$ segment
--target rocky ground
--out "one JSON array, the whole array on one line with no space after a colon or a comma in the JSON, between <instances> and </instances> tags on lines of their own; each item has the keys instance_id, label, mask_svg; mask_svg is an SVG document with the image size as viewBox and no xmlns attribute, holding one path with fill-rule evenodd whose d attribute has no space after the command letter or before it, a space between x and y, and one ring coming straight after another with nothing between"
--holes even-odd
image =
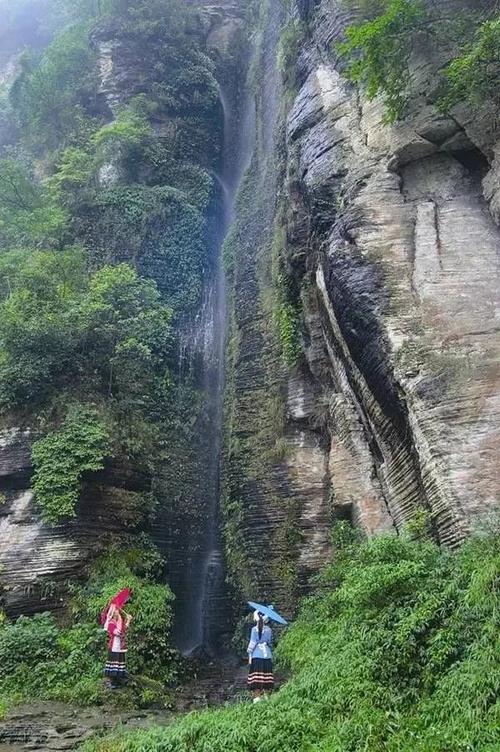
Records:
<instances>
[{"instance_id":1,"label":"rocky ground","mask_svg":"<svg viewBox=\"0 0 500 752\"><path fill-rule=\"evenodd\" d=\"M178 715L189 711L224 704L244 694L247 674L246 667L222 666L213 664L206 676L197 679L173 692L173 708L168 710L155 710L119 711L105 706L81 709L61 703L38 702L28 705L20 705L8 712L0 725L0 752L20 752L26 750L49 752L60 750L75 750L84 741L91 736L124 726L130 729L144 728L154 725L167 725Z\"/></svg>"}]
</instances>

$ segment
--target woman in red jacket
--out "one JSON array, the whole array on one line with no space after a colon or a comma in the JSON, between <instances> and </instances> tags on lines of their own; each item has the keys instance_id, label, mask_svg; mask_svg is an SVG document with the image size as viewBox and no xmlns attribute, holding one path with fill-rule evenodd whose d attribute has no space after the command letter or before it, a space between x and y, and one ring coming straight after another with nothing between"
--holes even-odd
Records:
<instances>
[{"instance_id":1,"label":"woman in red jacket","mask_svg":"<svg viewBox=\"0 0 500 752\"><path fill-rule=\"evenodd\" d=\"M126 669L126 652L127 652L125 639L127 630L132 617L124 612L115 605L111 604L108 609L103 627L108 632L108 655L105 670L105 675L109 681L109 686L112 690L118 688L128 677Z\"/></svg>"}]
</instances>

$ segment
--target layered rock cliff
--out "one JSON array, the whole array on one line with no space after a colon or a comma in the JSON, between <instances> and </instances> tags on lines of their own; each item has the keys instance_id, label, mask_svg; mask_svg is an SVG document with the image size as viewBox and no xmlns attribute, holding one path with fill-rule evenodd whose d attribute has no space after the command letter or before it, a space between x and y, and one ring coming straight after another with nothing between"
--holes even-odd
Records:
<instances>
[{"instance_id":1,"label":"layered rock cliff","mask_svg":"<svg viewBox=\"0 0 500 752\"><path fill-rule=\"evenodd\" d=\"M389 518L398 530L421 504L428 509L440 541L455 545L479 518L498 503L497 479L499 412L499 261L500 235L486 201L493 193L495 166L491 167L496 142L495 123L484 113L481 125L464 105L445 116L425 96L413 97L408 114L400 124L385 126L382 103L371 102L345 82L336 59L328 60L347 23L340 4L319 3L310 22L316 50L301 61L305 80L287 120L288 159L293 168L293 187L300 195L292 227L291 244L300 254L305 220L310 228L303 291L312 314L308 326L311 335L319 323L335 392L330 404L331 480L335 505L349 505L369 533L386 526ZM429 91L441 59L434 50L423 48L411 62L422 92ZM370 490L366 489L367 471L362 472L351 442L352 430L344 430L355 415L364 456L371 456ZM355 471L359 478L352 489L345 482ZM335 206L325 213L325 195Z\"/></svg>"},{"instance_id":2,"label":"layered rock cliff","mask_svg":"<svg viewBox=\"0 0 500 752\"><path fill-rule=\"evenodd\" d=\"M493 110L485 105L480 117L464 104L444 116L424 93L413 96L406 118L393 125L387 124L382 101L371 101L347 80L335 48L355 14L355 3L325 0L295 6L303 24L293 75L299 90L281 92L280 100L292 103L280 112L276 100L277 82L265 89L274 69L268 59L261 77L261 123L275 134L271 157L266 153L264 137L255 154L253 203L261 213L249 218L248 197L241 209L242 229L234 261L234 305L229 432L228 530L244 554L233 563L247 592L258 586L266 596L288 601L325 557L330 517L350 518L369 535L402 528L420 508L428 511L435 536L444 544L455 546L498 505L500 331L499 322L498 138ZM272 327L266 312L266 291L273 287L271 263L273 221L286 229L287 271L302 318L303 355L292 370L279 365L279 346L268 332ZM426 92L444 60L444 53L423 47L410 60L418 92ZM262 461L265 444L283 455ZM280 406L281 427L270 395L273 391ZM262 186L270 186L262 207L258 204ZM268 177L273 160L277 165L272 181Z\"/></svg>"}]
</instances>

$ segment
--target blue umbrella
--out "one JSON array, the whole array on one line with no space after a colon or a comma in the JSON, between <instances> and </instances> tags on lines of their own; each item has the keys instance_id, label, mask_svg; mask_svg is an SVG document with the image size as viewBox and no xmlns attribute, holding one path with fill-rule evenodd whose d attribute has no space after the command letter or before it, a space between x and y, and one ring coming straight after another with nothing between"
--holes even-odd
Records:
<instances>
[{"instance_id":1,"label":"blue umbrella","mask_svg":"<svg viewBox=\"0 0 500 752\"><path fill-rule=\"evenodd\" d=\"M248 601L248 604L252 609L261 613L276 622L283 625L287 625L288 623L280 614L276 612L272 606L267 606L257 603Z\"/></svg>"}]
</instances>

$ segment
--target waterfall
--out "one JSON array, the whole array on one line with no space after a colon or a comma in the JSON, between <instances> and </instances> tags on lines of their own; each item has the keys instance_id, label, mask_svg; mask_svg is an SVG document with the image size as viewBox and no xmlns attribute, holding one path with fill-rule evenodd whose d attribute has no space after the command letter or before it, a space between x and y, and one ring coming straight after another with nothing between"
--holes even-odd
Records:
<instances>
[{"instance_id":1,"label":"waterfall","mask_svg":"<svg viewBox=\"0 0 500 752\"><path fill-rule=\"evenodd\" d=\"M220 85L220 99L224 120L224 139L220 170L213 175L219 197L213 244L213 272L206 284L200 309L195 319L181 335L179 351L179 372L181 376L189 371L194 358L200 363L201 379L200 387L203 397L202 443L205 466L202 479L206 524L203 540L199 551L192 554L187 582L188 592L182 593L182 602L178 605L176 623L176 643L186 655L202 649L210 654L214 647L215 616L224 603L224 568L220 537L219 513L220 491L220 470L222 446L226 326L226 289L222 258L222 247L233 219L236 194L242 178L249 164L253 150L255 129L254 102L249 90L237 91L234 86L227 90Z\"/></svg>"}]
</instances>

